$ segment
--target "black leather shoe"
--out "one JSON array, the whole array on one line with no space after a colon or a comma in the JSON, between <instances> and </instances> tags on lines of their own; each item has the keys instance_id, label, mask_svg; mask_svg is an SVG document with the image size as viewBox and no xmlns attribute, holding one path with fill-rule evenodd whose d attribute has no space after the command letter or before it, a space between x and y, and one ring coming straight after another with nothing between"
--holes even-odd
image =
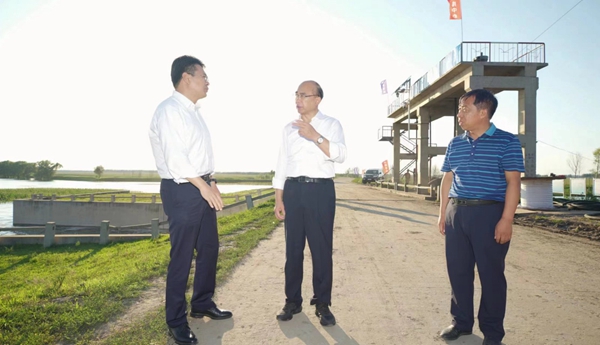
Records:
<instances>
[{"instance_id":1,"label":"black leather shoe","mask_svg":"<svg viewBox=\"0 0 600 345\"><path fill-rule=\"evenodd\" d=\"M444 339L447 340L455 340L464 335L469 335L473 333L470 331L465 331L457 329L454 325L452 325L446 328L447 329L442 330L439 336Z\"/></svg>"},{"instance_id":2,"label":"black leather shoe","mask_svg":"<svg viewBox=\"0 0 600 345\"><path fill-rule=\"evenodd\" d=\"M282 310L276 317L277 320L282 321L287 321L292 319L294 314L299 314L302 310L302 306L296 306L296 304L291 302L285 304Z\"/></svg>"},{"instance_id":3,"label":"black leather shoe","mask_svg":"<svg viewBox=\"0 0 600 345\"><path fill-rule=\"evenodd\" d=\"M189 327L187 323L180 326L173 328L169 327L169 332L170 334L178 345L197 344L198 342L196 337Z\"/></svg>"},{"instance_id":4,"label":"black leather shoe","mask_svg":"<svg viewBox=\"0 0 600 345\"><path fill-rule=\"evenodd\" d=\"M482 345L501 345L501 343L500 341L492 340L488 338L484 338Z\"/></svg>"},{"instance_id":5,"label":"black leather shoe","mask_svg":"<svg viewBox=\"0 0 600 345\"><path fill-rule=\"evenodd\" d=\"M316 316L320 318L320 324L323 326L332 326L336 324L336 321L334 316L331 312L327 303L317 303L316 306L316 310L315 312Z\"/></svg>"},{"instance_id":6,"label":"black leather shoe","mask_svg":"<svg viewBox=\"0 0 600 345\"><path fill-rule=\"evenodd\" d=\"M194 318L199 318L208 317L214 320L220 320L227 319L232 317L232 312L227 310L221 310L217 307L213 307L206 310L195 310L191 309L190 316Z\"/></svg>"}]
</instances>

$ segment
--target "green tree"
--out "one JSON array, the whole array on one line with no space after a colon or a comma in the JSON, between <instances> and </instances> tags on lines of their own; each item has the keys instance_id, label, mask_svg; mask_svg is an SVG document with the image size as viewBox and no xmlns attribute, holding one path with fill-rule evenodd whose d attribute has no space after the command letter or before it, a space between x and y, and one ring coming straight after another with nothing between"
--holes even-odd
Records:
<instances>
[{"instance_id":1,"label":"green tree","mask_svg":"<svg viewBox=\"0 0 600 345\"><path fill-rule=\"evenodd\" d=\"M53 163L47 160L43 160L36 163L35 168L36 168L35 175L35 179L41 181L51 181L56 171L63 166L59 163Z\"/></svg>"},{"instance_id":2,"label":"green tree","mask_svg":"<svg viewBox=\"0 0 600 345\"><path fill-rule=\"evenodd\" d=\"M592 174L593 172L595 178L598 178L600 174L600 148L597 148L597 149L593 151L594 161L594 169L592 170Z\"/></svg>"},{"instance_id":3,"label":"green tree","mask_svg":"<svg viewBox=\"0 0 600 345\"><path fill-rule=\"evenodd\" d=\"M103 167L104 166L98 165L100 166L95 167L94 172L96 176L97 179L100 179L105 170Z\"/></svg>"},{"instance_id":4,"label":"green tree","mask_svg":"<svg viewBox=\"0 0 600 345\"><path fill-rule=\"evenodd\" d=\"M36 163L30 163L23 161L15 162L11 170L12 178L26 180L31 178L35 176L36 170Z\"/></svg>"}]
</instances>

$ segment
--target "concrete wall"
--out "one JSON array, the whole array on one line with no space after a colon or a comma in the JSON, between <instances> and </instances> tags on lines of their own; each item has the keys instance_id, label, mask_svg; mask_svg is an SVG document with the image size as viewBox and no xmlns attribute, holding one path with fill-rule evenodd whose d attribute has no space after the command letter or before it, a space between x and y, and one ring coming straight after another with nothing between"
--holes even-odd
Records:
<instances>
[{"instance_id":1,"label":"concrete wall","mask_svg":"<svg viewBox=\"0 0 600 345\"><path fill-rule=\"evenodd\" d=\"M39 200L13 200L13 224L16 226L39 225L43 225L49 222L54 222L58 225L63 226L99 226L103 220L109 220L111 226L121 226L150 223L151 219L158 218L161 222L167 220L161 203L152 204L150 203L119 203L97 202L82 202Z\"/></svg>"},{"instance_id":2,"label":"concrete wall","mask_svg":"<svg viewBox=\"0 0 600 345\"><path fill-rule=\"evenodd\" d=\"M48 222L54 222L59 226L99 226L103 220L109 220L111 226L122 226L142 224L149 224L153 218L158 218L160 222L166 221L167 217L164 213L162 203L119 203L97 202L82 202L39 200L13 200L13 225L18 226L44 225ZM217 213L218 217L230 215L248 209L248 202L244 200L234 204L226 206L223 210ZM272 198L275 193L270 193L252 199L252 204L256 206Z\"/></svg>"}]
</instances>

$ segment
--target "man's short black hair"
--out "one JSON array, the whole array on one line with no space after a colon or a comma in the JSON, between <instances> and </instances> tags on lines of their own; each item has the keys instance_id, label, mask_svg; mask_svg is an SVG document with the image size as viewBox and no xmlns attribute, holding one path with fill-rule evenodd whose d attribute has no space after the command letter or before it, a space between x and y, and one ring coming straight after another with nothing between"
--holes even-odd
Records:
<instances>
[{"instance_id":1,"label":"man's short black hair","mask_svg":"<svg viewBox=\"0 0 600 345\"><path fill-rule=\"evenodd\" d=\"M177 88L180 81L181 81L183 72L194 75L196 69L195 65L199 65L200 67L204 68L205 66L200 60L192 56L185 55L175 59L172 64L171 71L171 76L172 82L174 87Z\"/></svg>"},{"instance_id":2,"label":"man's short black hair","mask_svg":"<svg viewBox=\"0 0 600 345\"><path fill-rule=\"evenodd\" d=\"M471 97L475 97L473 104L476 106L478 110L487 109L490 120L495 112L499 103L493 93L485 89L475 89L466 93L460 97L460 101L463 101Z\"/></svg>"},{"instance_id":3,"label":"man's short black hair","mask_svg":"<svg viewBox=\"0 0 600 345\"><path fill-rule=\"evenodd\" d=\"M321 98L322 100L324 95L324 94L322 89L320 85L316 82L313 81L316 87L316 90L317 96Z\"/></svg>"}]
</instances>

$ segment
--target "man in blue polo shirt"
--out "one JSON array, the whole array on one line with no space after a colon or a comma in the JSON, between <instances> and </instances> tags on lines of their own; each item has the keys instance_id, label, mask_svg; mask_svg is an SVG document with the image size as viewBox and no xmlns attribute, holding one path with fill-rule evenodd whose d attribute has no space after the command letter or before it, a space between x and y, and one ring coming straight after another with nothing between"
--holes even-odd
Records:
<instances>
[{"instance_id":1,"label":"man in blue polo shirt","mask_svg":"<svg viewBox=\"0 0 600 345\"><path fill-rule=\"evenodd\" d=\"M505 260L512 234L512 222L520 197L520 175L524 171L523 156L519 140L515 135L496 128L491 119L498 105L497 99L490 91L476 88L460 97L458 123L466 132L452 139L448 146L442 170L444 174L441 184L441 199L438 223L440 233L445 235L447 268L452 289L451 312L453 319L452 325L442 331L440 337L446 340L453 340L462 335L471 334L474 322L473 299L474 266L477 264L482 290L478 319L480 329L484 335L483 345L500 345L505 334L503 320L505 315L507 284L504 274Z\"/></svg>"}]
</instances>

